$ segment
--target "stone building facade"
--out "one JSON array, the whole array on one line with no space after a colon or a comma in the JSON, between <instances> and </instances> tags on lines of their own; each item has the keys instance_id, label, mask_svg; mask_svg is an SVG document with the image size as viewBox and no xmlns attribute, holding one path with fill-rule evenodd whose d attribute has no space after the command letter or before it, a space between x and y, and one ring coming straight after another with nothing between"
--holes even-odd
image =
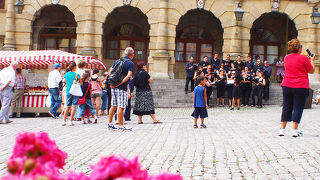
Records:
<instances>
[{"instance_id":1,"label":"stone building facade","mask_svg":"<svg viewBox=\"0 0 320 180\"><path fill-rule=\"evenodd\" d=\"M309 48L315 54L320 54L320 30L319 25L313 24L310 17L314 10L319 5L319 0L23 0L24 7L21 15L16 12L16 0L0 0L0 9L3 2L3 6L0 10L0 22L3 28L0 29L0 39L6 50L26 50L49 49L59 49L80 54L96 56L108 65L121 56L121 52L127 46L131 46L136 50L135 62L144 61L149 64L149 70L154 78L184 78L185 74L184 67L186 62L190 56L194 56L198 62L204 55L211 56L215 53L219 53L220 58L224 58L228 54L235 58L240 53L245 61L248 55L259 55L272 63L276 59L287 54L286 43L290 39L298 37L305 48ZM235 12L239 3L244 11L242 21L236 19ZM313 82L319 82L319 64L315 75L311 76Z\"/></svg>"}]
</instances>

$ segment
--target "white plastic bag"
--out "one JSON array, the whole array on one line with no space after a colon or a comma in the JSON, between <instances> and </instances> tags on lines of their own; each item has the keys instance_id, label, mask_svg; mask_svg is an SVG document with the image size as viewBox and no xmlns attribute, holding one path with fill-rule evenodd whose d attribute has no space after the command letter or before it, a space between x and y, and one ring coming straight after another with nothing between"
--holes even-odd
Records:
<instances>
[{"instance_id":1,"label":"white plastic bag","mask_svg":"<svg viewBox=\"0 0 320 180\"><path fill-rule=\"evenodd\" d=\"M50 108L51 106L51 95L48 95L46 99L46 107Z\"/></svg>"},{"instance_id":2,"label":"white plastic bag","mask_svg":"<svg viewBox=\"0 0 320 180\"><path fill-rule=\"evenodd\" d=\"M77 96L82 97L83 95L80 84L78 83L73 83L69 92L71 94L75 96Z\"/></svg>"}]
</instances>

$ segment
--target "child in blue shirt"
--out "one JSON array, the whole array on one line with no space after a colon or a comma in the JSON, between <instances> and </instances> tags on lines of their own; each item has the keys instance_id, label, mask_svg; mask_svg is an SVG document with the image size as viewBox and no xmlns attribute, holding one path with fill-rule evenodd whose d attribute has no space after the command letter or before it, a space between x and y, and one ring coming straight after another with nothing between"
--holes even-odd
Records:
<instances>
[{"instance_id":1,"label":"child in blue shirt","mask_svg":"<svg viewBox=\"0 0 320 180\"><path fill-rule=\"evenodd\" d=\"M206 85L207 80L204 76L200 76L197 80L197 81L199 85L195 88L194 93L194 111L191 116L194 117L194 128L198 128L197 122L200 115L201 123L200 128L206 128L206 126L204 123L204 118L207 118L208 116L207 110L208 108L206 92L205 83Z\"/></svg>"}]
</instances>

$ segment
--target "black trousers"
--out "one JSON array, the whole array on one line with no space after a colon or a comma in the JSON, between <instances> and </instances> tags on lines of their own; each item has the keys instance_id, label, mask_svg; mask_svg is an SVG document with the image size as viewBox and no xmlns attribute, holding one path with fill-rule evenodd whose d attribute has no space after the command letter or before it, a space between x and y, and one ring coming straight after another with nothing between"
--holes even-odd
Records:
<instances>
[{"instance_id":1,"label":"black trousers","mask_svg":"<svg viewBox=\"0 0 320 180\"><path fill-rule=\"evenodd\" d=\"M194 89L194 82L193 77L187 77L186 80L185 90L187 93L188 90L189 82L191 82L191 90L193 93Z\"/></svg>"},{"instance_id":2,"label":"black trousers","mask_svg":"<svg viewBox=\"0 0 320 180\"><path fill-rule=\"evenodd\" d=\"M257 86L253 86L252 100L252 104L253 106L258 105L260 107L262 107L262 101L263 97L264 87L263 85L259 85ZM257 105L255 99L255 98L257 95Z\"/></svg>"},{"instance_id":3,"label":"black trousers","mask_svg":"<svg viewBox=\"0 0 320 180\"><path fill-rule=\"evenodd\" d=\"M249 101L252 89L252 84L250 83L245 83L243 84L242 85L242 104L245 105L249 105Z\"/></svg>"},{"instance_id":4,"label":"black trousers","mask_svg":"<svg viewBox=\"0 0 320 180\"><path fill-rule=\"evenodd\" d=\"M268 100L269 98L270 85L270 81L269 78L266 78L266 86L264 87L263 98L263 99Z\"/></svg>"},{"instance_id":5,"label":"black trousers","mask_svg":"<svg viewBox=\"0 0 320 180\"><path fill-rule=\"evenodd\" d=\"M293 121L297 123L300 123L304 108L306 101L309 95L309 89L303 88L296 88L282 87L283 93L283 106L281 120L282 122L289 121Z\"/></svg>"},{"instance_id":6,"label":"black trousers","mask_svg":"<svg viewBox=\"0 0 320 180\"><path fill-rule=\"evenodd\" d=\"M111 107L111 90L109 87L107 90L108 98L107 103L108 101L107 105L108 103L107 110L108 110L107 114L109 114L109 111Z\"/></svg>"},{"instance_id":7,"label":"black trousers","mask_svg":"<svg viewBox=\"0 0 320 180\"><path fill-rule=\"evenodd\" d=\"M207 103L209 106L210 97L213 91L213 88L211 87L206 87Z\"/></svg>"},{"instance_id":8,"label":"black trousers","mask_svg":"<svg viewBox=\"0 0 320 180\"><path fill-rule=\"evenodd\" d=\"M125 110L124 115L124 119L126 120L130 120L131 108L131 99L132 98L128 99L128 104Z\"/></svg>"},{"instance_id":9,"label":"black trousers","mask_svg":"<svg viewBox=\"0 0 320 180\"><path fill-rule=\"evenodd\" d=\"M235 85L231 84L227 84L227 93L228 99L233 99L233 86Z\"/></svg>"}]
</instances>

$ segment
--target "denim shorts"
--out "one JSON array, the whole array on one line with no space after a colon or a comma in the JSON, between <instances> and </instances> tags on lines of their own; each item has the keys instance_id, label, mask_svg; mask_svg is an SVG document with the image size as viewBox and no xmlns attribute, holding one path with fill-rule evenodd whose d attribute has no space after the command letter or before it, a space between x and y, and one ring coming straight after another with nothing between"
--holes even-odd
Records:
<instances>
[{"instance_id":1,"label":"denim shorts","mask_svg":"<svg viewBox=\"0 0 320 180\"><path fill-rule=\"evenodd\" d=\"M199 118L199 115L201 119L206 118L208 117L208 113L206 108L204 107L195 107L194 111L191 116L195 118Z\"/></svg>"},{"instance_id":2,"label":"denim shorts","mask_svg":"<svg viewBox=\"0 0 320 180\"><path fill-rule=\"evenodd\" d=\"M79 96L75 96L69 93L67 93L66 98L66 105L67 107L76 106L78 105Z\"/></svg>"}]
</instances>

